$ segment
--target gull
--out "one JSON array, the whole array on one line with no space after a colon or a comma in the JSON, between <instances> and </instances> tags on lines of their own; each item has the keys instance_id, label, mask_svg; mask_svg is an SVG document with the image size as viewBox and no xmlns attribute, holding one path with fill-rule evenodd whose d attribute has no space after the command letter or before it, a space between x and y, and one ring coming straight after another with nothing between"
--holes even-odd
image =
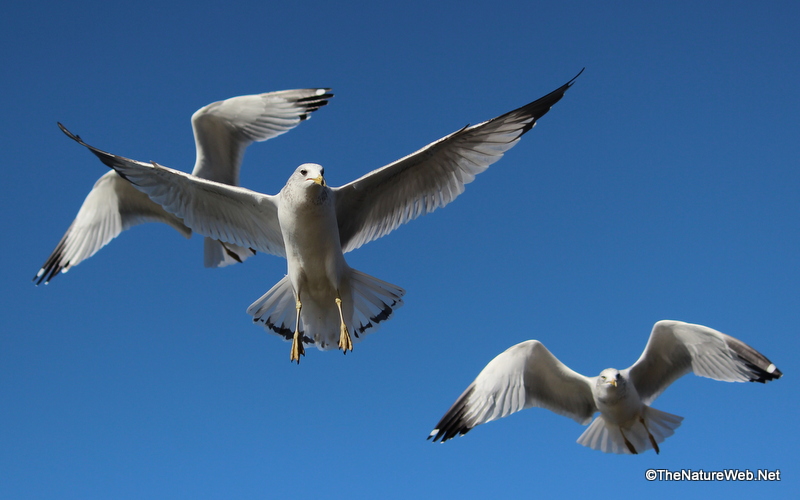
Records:
<instances>
[{"instance_id":1,"label":"gull","mask_svg":"<svg viewBox=\"0 0 800 500\"><path fill-rule=\"evenodd\" d=\"M247 312L268 331L291 341L290 361L298 361L305 353L304 344L315 344L320 351L337 347L345 353L353 348L352 332L359 339L391 316L402 303L404 289L348 267L343 254L390 233L400 225L452 202L476 176L499 159L560 99L578 76L557 89L532 103L477 125L467 126L407 156L340 187L327 186L322 165L311 163L300 164L277 195L264 194L199 178L157 164L140 162L105 152L90 146L59 124L67 135L89 149L105 163L194 231L221 241L284 257L287 261L287 275L248 308Z\"/></svg>"},{"instance_id":2,"label":"gull","mask_svg":"<svg viewBox=\"0 0 800 500\"><path fill-rule=\"evenodd\" d=\"M332 95L329 88L312 88L288 90L235 97L207 105L195 112L191 119L196 148L196 160L192 175L230 185L239 185L240 165L246 148L253 142L261 142L287 132L309 117L312 112L327 104ZM47 283L60 273L64 273L93 255L127 228L146 222L164 222L188 239L192 232L179 217L167 212L111 169L98 180L82 205L76 217L52 253L33 279L36 284ZM245 260L254 254L253 249L206 238L204 244L204 267L221 267Z\"/></svg>"},{"instance_id":3,"label":"gull","mask_svg":"<svg viewBox=\"0 0 800 500\"><path fill-rule=\"evenodd\" d=\"M577 440L579 444L608 453L636 454L652 448L659 454L659 443L673 434L684 418L648 406L674 381L691 372L699 376L730 382L766 382L783 376L774 364L751 347L736 339L706 326L662 319L655 324L643 353L634 365L624 370L608 368L595 377L586 377L572 370L562 363L538 340L525 341L510 348L493 359L480 373L442 418L427 439L444 442L458 435L464 435L477 425L501 418L523 409L541 407L571 418L585 426L596 412L601 413Z\"/></svg>"}]
</instances>

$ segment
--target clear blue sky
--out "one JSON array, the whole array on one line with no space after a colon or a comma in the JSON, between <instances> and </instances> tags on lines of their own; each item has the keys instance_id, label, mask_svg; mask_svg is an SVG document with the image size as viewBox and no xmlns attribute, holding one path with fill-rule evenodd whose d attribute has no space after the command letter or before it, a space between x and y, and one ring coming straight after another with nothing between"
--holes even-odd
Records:
<instances>
[{"instance_id":1,"label":"clear blue sky","mask_svg":"<svg viewBox=\"0 0 800 500\"><path fill-rule=\"evenodd\" d=\"M798 489L798 298L800 234L799 7L795 2L465 2L248 2L127 2L13 2L0 19L4 97L1 143L6 179L2 185L5 264L0 269L0 498L522 498L587 495L657 498L722 496L785 498ZM138 226L45 288L30 283L106 167L56 129L59 120L94 145L127 156L190 171L195 159L189 116L204 104L232 96L298 87L328 86L337 96L297 130L249 149L243 162L242 185L274 195L299 163L320 162L331 185L343 184L462 127L506 112L556 89L586 66L585 74L534 130L451 204L347 255L351 266L408 289L403 309L347 355L310 349L299 367L288 362L289 344L252 325L244 309L285 274L285 260L263 254L230 269L203 269L201 237L185 240L165 225ZM626 368L639 357L653 323L664 318L704 324L744 340L773 360L786 376L771 384L731 384L686 376L667 390L652 406L686 418L658 455L605 455L574 443L584 427L542 409L528 410L475 429L468 435L439 446L424 439L443 413L492 357L521 340L539 339L568 366L591 377L607 367ZM670 483L645 481L647 468L722 470L726 468L782 470L781 483Z\"/></svg>"}]
</instances>

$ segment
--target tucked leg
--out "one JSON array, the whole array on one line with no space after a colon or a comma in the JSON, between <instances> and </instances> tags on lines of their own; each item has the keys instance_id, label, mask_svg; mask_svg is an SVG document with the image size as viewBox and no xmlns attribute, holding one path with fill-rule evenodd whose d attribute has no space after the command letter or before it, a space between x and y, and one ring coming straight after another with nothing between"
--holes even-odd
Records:
<instances>
[{"instance_id":1,"label":"tucked leg","mask_svg":"<svg viewBox=\"0 0 800 500\"><path fill-rule=\"evenodd\" d=\"M629 450L632 454L638 454L638 453L633 445L627 438L624 434L622 427L620 427L620 431L623 438L625 444Z\"/></svg>"},{"instance_id":2,"label":"tucked leg","mask_svg":"<svg viewBox=\"0 0 800 500\"><path fill-rule=\"evenodd\" d=\"M299 331L300 317L300 313L302 306L301 302L298 297L296 300L296 327L294 332L290 356L290 361L296 361L299 365L300 355L305 355L303 343Z\"/></svg>"},{"instance_id":3,"label":"tucked leg","mask_svg":"<svg viewBox=\"0 0 800 500\"><path fill-rule=\"evenodd\" d=\"M340 317L340 337L338 345L344 352L346 355L347 350L353 351L353 345L352 340L347 328L343 315L342 304L342 300L337 296L335 300L338 310Z\"/></svg>"},{"instance_id":4,"label":"tucked leg","mask_svg":"<svg viewBox=\"0 0 800 500\"><path fill-rule=\"evenodd\" d=\"M650 432L643 417L640 416L639 420L641 422L648 434L649 439L654 449L657 454L661 454L659 448L655 439Z\"/></svg>"}]
</instances>

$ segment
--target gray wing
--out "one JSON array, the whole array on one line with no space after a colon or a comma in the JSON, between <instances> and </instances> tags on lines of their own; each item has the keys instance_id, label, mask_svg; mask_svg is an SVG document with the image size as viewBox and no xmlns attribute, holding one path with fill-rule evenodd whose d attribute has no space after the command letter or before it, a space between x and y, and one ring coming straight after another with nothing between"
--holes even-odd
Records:
<instances>
[{"instance_id":1,"label":"gray wing","mask_svg":"<svg viewBox=\"0 0 800 500\"><path fill-rule=\"evenodd\" d=\"M192 123L197 153L196 162L192 173L199 177L231 185L239 185L239 174L242 157L247 146L256 141L264 141L285 133L309 118L310 114L326 104L333 95L328 87L316 89L298 89L235 97L207 105L193 114Z\"/></svg>"},{"instance_id":2,"label":"gray wing","mask_svg":"<svg viewBox=\"0 0 800 500\"><path fill-rule=\"evenodd\" d=\"M100 177L84 201L76 217L50 256L33 279L36 284L47 283L59 273L64 273L84 260L90 257L122 232L133 226L147 222L163 222L171 226L188 239L191 235L191 230L177 217L167 212L155 203L112 170Z\"/></svg>"},{"instance_id":3,"label":"gray wing","mask_svg":"<svg viewBox=\"0 0 800 500\"><path fill-rule=\"evenodd\" d=\"M344 253L387 234L403 224L453 201L475 177L499 159L560 99L575 80L576 76L562 87L527 105L481 124L464 128L437 141L414 153L334 190L336 194L336 206L341 245Z\"/></svg>"},{"instance_id":4,"label":"gray wing","mask_svg":"<svg viewBox=\"0 0 800 500\"><path fill-rule=\"evenodd\" d=\"M596 410L592 393L592 379L571 370L554 356L538 340L530 340L513 346L492 360L458 399L442 418L431 433L428 439L446 441L456 436L465 434L475 426L501 418L523 409L534 407L541 407L571 418L582 424L588 423Z\"/></svg>"},{"instance_id":5,"label":"gray wing","mask_svg":"<svg viewBox=\"0 0 800 500\"><path fill-rule=\"evenodd\" d=\"M640 358L628 369L630 378L643 402L648 405L654 400L673 382L684 375L693 372L697 375L723 381L738 382L764 382L782 377L781 371L765 357L748 345L732 337L705 326L677 321L663 320L655 324L645 349Z\"/></svg>"},{"instance_id":6,"label":"gray wing","mask_svg":"<svg viewBox=\"0 0 800 500\"><path fill-rule=\"evenodd\" d=\"M153 163L144 163L102 151L87 144L59 124L65 134L87 148L103 162L169 212L183 219L185 225L200 234L225 242L280 256L286 255L277 215L277 197L259 193L242 188L207 180Z\"/></svg>"}]
</instances>

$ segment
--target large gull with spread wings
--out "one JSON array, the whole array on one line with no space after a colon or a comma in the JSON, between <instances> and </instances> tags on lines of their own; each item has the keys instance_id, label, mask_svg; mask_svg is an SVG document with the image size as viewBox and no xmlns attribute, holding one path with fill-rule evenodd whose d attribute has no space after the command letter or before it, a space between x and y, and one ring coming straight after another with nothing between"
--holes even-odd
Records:
<instances>
[{"instance_id":1,"label":"large gull with spread wings","mask_svg":"<svg viewBox=\"0 0 800 500\"><path fill-rule=\"evenodd\" d=\"M445 441L468 432L475 426L501 418L526 408L541 407L571 418L584 425L588 424L596 412L601 413L579 438L578 443L604 452L636 454L651 448L659 452L658 444L673 434L684 418L648 406L672 383L688 373L723 381L736 382L766 382L783 376L771 361L743 342L708 327L663 319L655 324L643 353L634 365L624 370L608 368L595 377L587 377L572 370L562 363L538 340L529 340L513 346L493 359L480 373L442 418L431 433L429 439Z\"/></svg>"},{"instance_id":2,"label":"large gull with spread wings","mask_svg":"<svg viewBox=\"0 0 800 500\"><path fill-rule=\"evenodd\" d=\"M326 104L333 95L328 88L297 89L234 97L207 105L195 112L191 119L196 148L196 160L192 175L230 185L239 185L239 172L245 149L253 142L265 141L287 132L308 118L310 114ZM168 212L112 170L100 177L84 201L76 217L52 253L33 279L36 284L47 283L60 273L64 273L93 255L123 231L133 226L147 222L160 222L168 224L188 239L193 233L180 218ZM221 267L245 260L254 253L251 248L218 241L207 237L204 243L204 266L209 267Z\"/></svg>"},{"instance_id":3,"label":"large gull with spread wings","mask_svg":"<svg viewBox=\"0 0 800 500\"><path fill-rule=\"evenodd\" d=\"M325 183L323 166L311 163L299 165L278 195L264 194L199 178L153 163L144 163L108 153L88 145L59 124L67 135L87 147L105 163L194 231L224 242L287 258L288 274L248 308L248 313L270 331L291 340L290 360L299 362L305 343L314 343L320 350L339 346L345 353L353 348L351 330L357 339L388 318L402 303L403 289L351 268L346 263L343 254L389 233L400 225L448 204L455 199L474 178L503 156L565 93L577 76L558 89L527 105L480 124L463 128L405 157L340 187L330 187Z\"/></svg>"}]
</instances>

